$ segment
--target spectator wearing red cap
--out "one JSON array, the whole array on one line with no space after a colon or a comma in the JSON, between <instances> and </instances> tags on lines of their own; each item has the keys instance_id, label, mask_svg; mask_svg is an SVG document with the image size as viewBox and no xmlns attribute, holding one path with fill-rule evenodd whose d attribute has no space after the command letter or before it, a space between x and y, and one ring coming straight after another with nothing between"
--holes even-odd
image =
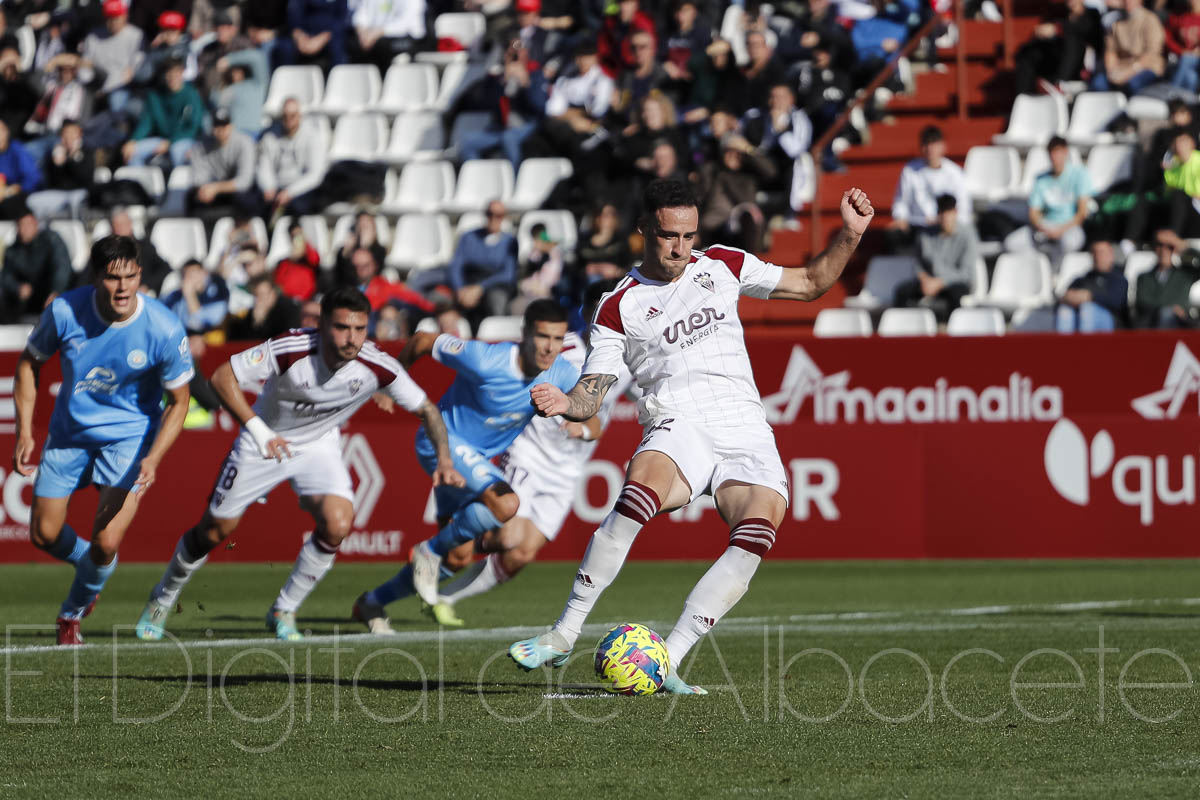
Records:
<instances>
[{"instance_id":1,"label":"spectator wearing red cap","mask_svg":"<svg viewBox=\"0 0 1200 800\"><path fill-rule=\"evenodd\" d=\"M656 31L653 19L639 8L639 0L620 0L617 4L617 12L608 16L605 20L597 42L598 52L602 66L608 74L615 77L627 69L633 69L636 65L631 38L636 31L645 31L657 41Z\"/></svg>"},{"instance_id":2,"label":"spectator wearing red cap","mask_svg":"<svg viewBox=\"0 0 1200 800\"><path fill-rule=\"evenodd\" d=\"M141 87L151 87L162 77L168 63L179 62L184 65L184 80L191 82L197 78L197 60L190 47L191 39L185 30L187 21L183 14L169 10L160 14L156 22L158 33L150 44L144 60L135 77L135 84Z\"/></svg>"},{"instance_id":3,"label":"spectator wearing red cap","mask_svg":"<svg viewBox=\"0 0 1200 800\"><path fill-rule=\"evenodd\" d=\"M543 25L541 0L516 0L514 7L517 13L516 28L511 38L518 38L528 55L528 59L536 68L545 65L547 57L547 46L548 31Z\"/></svg>"},{"instance_id":4,"label":"spectator wearing red cap","mask_svg":"<svg viewBox=\"0 0 1200 800\"><path fill-rule=\"evenodd\" d=\"M97 28L84 40L81 50L83 61L81 66L98 70L104 77L99 95L106 98L110 111L123 112L131 99L130 85L138 68L142 64L144 36L141 29L128 23L128 6L125 0L105 0L102 7L106 21L104 28Z\"/></svg>"},{"instance_id":5,"label":"spectator wearing red cap","mask_svg":"<svg viewBox=\"0 0 1200 800\"><path fill-rule=\"evenodd\" d=\"M163 22L165 14L174 14L179 16L182 20L179 30L184 31L193 11L193 0L137 0L131 3L129 11L129 22L145 32L156 30L160 31L164 30Z\"/></svg>"},{"instance_id":6,"label":"spectator wearing red cap","mask_svg":"<svg viewBox=\"0 0 1200 800\"><path fill-rule=\"evenodd\" d=\"M351 22L355 32L349 39L351 59L359 63L374 63L384 74L397 55L428 48L429 40L427 18L428 13L425 0L360 0L352 13Z\"/></svg>"}]
</instances>

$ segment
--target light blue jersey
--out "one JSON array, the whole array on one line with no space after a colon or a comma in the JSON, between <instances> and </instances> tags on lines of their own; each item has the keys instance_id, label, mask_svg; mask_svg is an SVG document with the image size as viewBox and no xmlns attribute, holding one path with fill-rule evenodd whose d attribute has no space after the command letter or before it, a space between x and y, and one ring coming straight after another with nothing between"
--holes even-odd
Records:
<instances>
[{"instance_id":1,"label":"light blue jersey","mask_svg":"<svg viewBox=\"0 0 1200 800\"><path fill-rule=\"evenodd\" d=\"M57 351L61 353L62 387L55 402L47 448L83 448L141 438L157 430L162 413L163 390L177 388L188 383L195 374L187 339L178 317L154 299L138 294L137 309L131 318L121 323L108 323L99 314L93 285L69 291L54 300L43 313L26 346L32 356L41 361L47 360Z\"/></svg>"},{"instance_id":2,"label":"light blue jersey","mask_svg":"<svg viewBox=\"0 0 1200 800\"><path fill-rule=\"evenodd\" d=\"M450 433L470 443L486 458L490 459L505 451L536 413L528 394L535 385L550 383L568 393L579 379L579 369L564 358L558 357L549 369L531 378L521 372L518 362L519 345L512 343L490 343L463 340L448 334L437 337L432 353L433 358L457 371L457 377L438 404Z\"/></svg>"}]
</instances>

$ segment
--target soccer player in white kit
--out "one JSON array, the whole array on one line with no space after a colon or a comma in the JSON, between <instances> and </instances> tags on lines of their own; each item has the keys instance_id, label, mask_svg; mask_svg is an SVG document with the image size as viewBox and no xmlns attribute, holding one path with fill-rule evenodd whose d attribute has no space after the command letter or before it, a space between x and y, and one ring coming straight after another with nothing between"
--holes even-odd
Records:
<instances>
[{"instance_id":1,"label":"soccer player in white kit","mask_svg":"<svg viewBox=\"0 0 1200 800\"><path fill-rule=\"evenodd\" d=\"M596 415L581 423L535 416L499 459L507 483L520 500L516 515L499 528L487 532L474 542L463 544L455 555L468 562L475 547L487 557L475 562L440 592L439 601L430 610L436 621L443 625L460 626L464 622L454 613L454 605L461 600L484 593L510 580L525 566L535 560L540 550L557 535L569 513L584 466L594 452L618 399L630 388L633 379L622 364L617 382L613 385ZM561 356L581 370L588 345L584 337L568 332ZM590 319L601 297L616 287L617 280L593 282L588 288L584 300L584 318Z\"/></svg>"},{"instance_id":2,"label":"soccer player in white kit","mask_svg":"<svg viewBox=\"0 0 1200 800\"><path fill-rule=\"evenodd\" d=\"M547 633L512 644L508 653L523 669L565 665L589 612L620 569L638 532L655 515L684 506L702 494L712 494L719 512L731 528L729 547L693 588L667 641L671 671L661 691L703 695L704 689L686 684L676 672L690 648L741 599L761 559L773 544L788 503L788 482L751 370L737 309L739 296L810 301L822 295L837 280L874 215L868 196L856 188L844 193L840 207L843 225L827 249L801 268L781 268L738 249L716 245L694 252L699 219L695 195L678 181L654 181L645 190L639 228L645 238L643 262L600 302L591 328L591 351L578 384L567 394L543 383L530 391L539 414L581 420L593 416L625 363L644 393L638 411L646 434L632 459L617 504L591 538L562 615Z\"/></svg>"},{"instance_id":3,"label":"soccer player in white kit","mask_svg":"<svg viewBox=\"0 0 1200 800\"><path fill-rule=\"evenodd\" d=\"M221 468L202 521L182 535L166 571L154 589L134 631L140 639L161 640L164 624L184 585L207 560L208 553L234 532L247 506L287 480L317 523L313 534L302 546L291 574L266 616L267 627L280 639L302 639L295 623L295 612L332 566L338 548L350 530L354 514L351 479L341 456L340 426L378 390L421 419L437 454L437 466L432 475L434 485L463 486L463 478L454 468L442 415L396 360L365 339L370 305L360 290L344 286L323 297L319 329L296 329L234 356L215 371L210 381L226 408L244 425ZM259 398L252 409L242 391L259 391Z\"/></svg>"}]
</instances>

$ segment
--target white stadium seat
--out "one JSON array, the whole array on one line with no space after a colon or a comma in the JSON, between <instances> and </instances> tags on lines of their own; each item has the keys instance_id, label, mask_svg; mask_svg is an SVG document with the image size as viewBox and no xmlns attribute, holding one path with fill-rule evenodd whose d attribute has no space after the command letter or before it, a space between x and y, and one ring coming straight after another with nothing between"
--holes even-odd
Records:
<instances>
[{"instance_id":1,"label":"white stadium seat","mask_svg":"<svg viewBox=\"0 0 1200 800\"><path fill-rule=\"evenodd\" d=\"M17 41L20 60L20 72L27 72L32 68L35 59L37 46L37 36L31 25L22 25L15 30L14 35Z\"/></svg>"},{"instance_id":2,"label":"white stadium seat","mask_svg":"<svg viewBox=\"0 0 1200 800\"><path fill-rule=\"evenodd\" d=\"M918 261L912 256L874 256L868 264L862 293L846 299L845 306L872 310L892 305L894 301L895 291L898 285L915 277Z\"/></svg>"},{"instance_id":3,"label":"white stadium seat","mask_svg":"<svg viewBox=\"0 0 1200 800\"><path fill-rule=\"evenodd\" d=\"M421 52L416 55L416 61L440 64L447 64L459 61L464 61L478 54L486 29L486 16L481 12L461 12L459 13L441 13L434 19L434 35L439 40L450 39L458 42L465 49L461 51L439 52Z\"/></svg>"},{"instance_id":4,"label":"white stadium seat","mask_svg":"<svg viewBox=\"0 0 1200 800\"><path fill-rule=\"evenodd\" d=\"M130 180L139 183L145 190L154 204L160 202L166 191L167 185L160 167L150 165L136 166L120 166L113 175L113 180ZM179 171L178 167L171 175Z\"/></svg>"},{"instance_id":5,"label":"white stadium seat","mask_svg":"<svg viewBox=\"0 0 1200 800\"><path fill-rule=\"evenodd\" d=\"M968 151L964 166L965 178L968 190L973 200L980 201L995 202L1009 197L1018 191L1021 174L1021 165L1018 153L1014 147L1000 146L975 146Z\"/></svg>"},{"instance_id":6,"label":"white stadium seat","mask_svg":"<svg viewBox=\"0 0 1200 800\"><path fill-rule=\"evenodd\" d=\"M578 231L576 220L571 212L563 210L537 210L525 213L520 220L517 234L519 259L523 262L533 248L531 230L537 224L544 224L551 239L559 244L569 261L577 245Z\"/></svg>"},{"instance_id":7,"label":"white stadium seat","mask_svg":"<svg viewBox=\"0 0 1200 800\"><path fill-rule=\"evenodd\" d=\"M386 213L431 212L440 211L452 198L455 186L455 177L452 165L446 161L412 162L405 165L398 178L389 172L389 189L385 193L383 209Z\"/></svg>"},{"instance_id":8,"label":"white stadium seat","mask_svg":"<svg viewBox=\"0 0 1200 800\"><path fill-rule=\"evenodd\" d=\"M1112 143L1113 135L1105 130L1114 118L1124 111L1127 102L1123 93L1111 92L1083 92L1075 98L1068 130L1066 137L1071 144L1087 147L1094 145Z\"/></svg>"},{"instance_id":9,"label":"white stadium seat","mask_svg":"<svg viewBox=\"0 0 1200 800\"><path fill-rule=\"evenodd\" d=\"M1156 268L1158 261L1156 253L1152 250L1141 250L1130 253L1126 258L1124 268L1124 274L1128 284L1128 296L1131 307L1136 299L1136 286L1138 278L1143 274Z\"/></svg>"},{"instance_id":10,"label":"white stadium seat","mask_svg":"<svg viewBox=\"0 0 1200 800\"><path fill-rule=\"evenodd\" d=\"M212 234L205 265L210 270L217 268L229 245L229 237L234 227L235 222L232 217L224 217L219 219L214 223ZM269 236L265 224L260 217L252 217L250 222L256 245L261 253L265 255L269 245Z\"/></svg>"},{"instance_id":11,"label":"white stadium seat","mask_svg":"<svg viewBox=\"0 0 1200 800\"><path fill-rule=\"evenodd\" d=\"M0 220L0 245L6 246L16 239L16 221Z\"/></svg>"},{"instance_id":12,"label":"white stadium seat","mask_svg":"<svg viewBox=\"0 0 1200 800\"><path fill-rule=\"evenodd\" d=\"M438 80L436 67L428 64L410 64L393 64L388 70L384 78L378 110L391 114L395 114L403 112L427 110L433 107L438 94Z\"/></svg>"},{"instance_id":13,"label":"white stadium seat","mask_svg":"<svg viewBox=\"0 0 1200 800\"><path fill-rule=\"evenodd\" d=\"M1050 305L1053 301L1051 272L1048 258L1044 254L1031 252L1027 253L1004 253L999 256L994 268L990 287L985 298L981 300L971 297L964 298L962 303L964 307L979 305L997 308L1007 313Z\"/></svg>"},{"instance_id":14,"label":"white stadium seat","mask_svg":"<svg viewBox=\"0 0 1200 800\"><path fill-rule=\"evenodd\" d=\"M460 213L472 210L482 210L492 200L498 199L507 204L512 194L514 183L512 164L507 159L479 159L464 163L457 177L454 195L446 207L451 211Z\"/></svg>"},{"instance_id":15,"label":"white stadium seat","mask_svg":"<svg viewBox=\"0 0 1200 800\"><path fill-rule=\"evenodd\" d=\"M1119 144L1103 144L1092 147L1087 159L1087 169L1091 178L1093 191L1097 194L1101 194L1111 189L1114 185L1132 178L1137 151L1133 145Z\"/></svg>"},{"instance_id":16,"label":"white stadium seat","mask_svg":"<svg viewBox=\"0 0 1200 800\"><path fill-rule=\"evenodd\" d=\"M1051 169L1051 163L1047 149L1043 146L1037 146L1029 149L1024 162L1022 178L1019 190L1019 195L1027 197L1032 190L1033 184L1037 177ZM1068 146L1068 162L1074 164L1083 164L1078 148Z\"/></svg>"},{"instance_id":17,"label":"white stadium seat","mask_svg":"<svg viewBox=\"0 0 1200 800\"><path fill-rule=\"evenodd\" d=\"M315 110L331 116L354 112L375 111L380 99L381 89L381 80L378 68L372 64L342 64L333 67L329 73L320 104Z\"/></svg>"},{"instance_id":18,"label":"white stadium seat","mask_svg":"<svg viewBox=\"0 0 1200 800\"><path fill-rule=\"evenodd\" d=\"M137 207L125 209L129 215L133 234L138 239L144 238L146 230L145 219L143 215L136 213ZM96 221L92 227L90 238L92 243L112 233L110 220L106 217Z\"/></svg>"},{"instance_id":19,"label":"white stadium seat","mask_svg":"<svg viewBox=\"0 0 1200 800\"><path fill-rule=\"evenodd\" d=\"M837 308L827 308L820 311L817 316L814 326L814 335L823 338L846 337L863 337L872 335L872 326L869 312L863 309Z\"/></svg>"},{"instance_id":20,"label":"white stadium seat","mask_svg":"<svg viewBox=\"0 0 1200 800\"><path fill-rule=\"evenodd\" d=\"M385 117L377 113L350 113L339 117L334 129L333 140L329 155L330 161L348 160L369 162L381 157L388 147L388 130Z\"/></svg>"},{"instance_id":21,"label":"white stadium seat","mask_svg":"<svg viewBox=\"0 0 1200 800\"><path fill-rule=\"evenodd\" d=\"M804 151L793 163L793 176L789 194L789 203L791 208L796 211L800 211L811 202L815 195L816 181L815 165L810 153Z\"/></svg>"},{"instance_id":22,"label":"white stadium seat","mask_svg":"<svg viewBox=\"0 0 1200 800\"><path fill-rule=\"evenodd\" d=\"M952 336L984 336L1003 335L1006 330L1005 321L1002 313L997 308L960 308L952 311L947 324L947 333Z\"/></svg>"},{"instance_id":23,"label":"white stadium seat","mask_svg":"<svg viewBox=\"0 0 1200 800\"><path fill-rule=\"evenodd\" d=\"M0 351L15 352L20 352L24 350L34 326L29 324L9 324L0 326ZM10 409L13 400L9 399Z\"/></svg>"},{"instance_id":24,"label":"white stadium seat","mask_svg":"<svg viewBox=\"0 0 1200 800\"><path fill-rule=\"evenodd\" d=\"M560 181L571 176L573 169L570 161L565 158L527 158L522 161L516 176L515 187L508 206L514 211L521 212L540 208Z\"/></svg>"},{"instance_id":25,"label":"white stadium seat","mask_svg":"<svg viewBox=\"0 0 1200 800\"><path fill-rule=\"evenodd\" d=\"M83 224L80 220L66 219L57 219L49 222L49 228L57 233L67 246L72 268L76 273L81 272L87 267L90 255L90 241Z\"/></svg>"},{"instance_id":26,"label":"white stadium seat","mask_svg":"<svg viewBox=\"0 0 1200 800\"><path fill-rule=\"evenodd\" d=\"M918 336L934 336L937 332L937 322L933 311L927 308L888 308L882 314L877 331L880 336L891 337Z\"/></svg>"},{"instance_id":27,"label":"white stadium seat","mask_svg":"<svg viewBox=\"0 0 1200 800\"><path fill-rule=\"evenodd\" d=\"M1057 278L1055 284L1055 295L1060 298L1069 288L1071 283L1090 272L1093 267L1093 258L1089 252L1073 252L1064 254L1059 266Z\"/></svg>"},{"instance_id":28,"label":"white stadium seat","mask_svg":"<svg viewBox=\"0 0 1200 800\"><path fill-rule=\"evenodd\" d=\"M430 160L440 158L445 150L445 138L441 116L432 112L407 112L399 115L394 120L387 150L382 159L390 163L399 164L415 160Z\"/></svg>"},{"instance_id":29,"label":"white stadium seat","mask_svg":"<svg viewBox=\"0 0 1200 800\"><path fill-rule=\"evenodd\" d=\"M491 316L482 320L476 333L476 339L488 342L517 341L521 339L522 334L523 318L519 316Z\"/></svg>"},{"instance_id":30,"label":"white stadium seat","mask_svg":"<svg viewBox=\"0 0 1200 800\"><path fill-rule=\"evenodd\" d=\"M457 61L446 65L441 74L434 103L434 107L437 111L445 113L453 106L460 93L473 83L484 74L484 68L480 65L475 65Z\"/></svg>"},{"instance_id":31,"label":"white stadium seat","mask_svg":"<svg viewBox=\"0 0 1200 800\"><path fill-rule=\"evenodd\" d=\"M386 264L403 272L427 269L446 265L453 256L454 241L448 218L442 214L427 214L415 213L402 215L397 222L392 244L386 258Z\"/></svg>"},{"instance_id":32,"label":"white stadium seat","mask_svg":"<svg viewBox=\"0 0 1200 800\"><path fill-rule=\"evenodd\" d=\"M160 256L174 269L178 269L187 261L194 259L204 261L207 254L207 241L203 224L200 220L188 218L159 218L151 229L150 240Z\"/></svg>"},{"instance_id":33,"label":"white stadium seat","mask_svg":"<svg viewBox=\"0 0 1200 800\"><path fill-rule=\"evenodd\" d=\"M266 100L263 109L264 113L273 117L279 115L286 100L294 97L299 103L303 111L312 110L320 105L323 99L324 79L320 68L312 65L298 66L280 66L273 71Z\"/></svg>"},{"instance_id":34,"label":"white stadium seat","mask_svg":"<svg viewBox=\"0 0 1200 800\"><path fill-rule=\"evenodd\" d=\"M993 143L999 145L1010 145L1023 149L1044 144L1055 135L1063 135L1067 132L1068 116L1065 99L1059 95L1031 95L1024 94L1016 96L1006 131L993 137Z\"/></svg>"},{"instance_id":35,"label":"white stadium seat","mask_svg":"<svg viewBox=\"0 0 1200 800\"><path fill-rule=\"evenodd\" d=\"M1134 120L1167 121L1169 116L1168 102L1160 98L1143 95L1135 95L1129 99L1125 111L1128 116Z\"/></svg>"},{"instance_id":36,"label":"white stadium seat","mask_svg":"<svg viewBox=\"0 0 1200 800\"><path fill-rule=\"evenodd\" d=\"M431 316L427 316L418 323L415 329L416 332L425 333L441 333L436 317ZM468 340L472 338L471 326L465 318L459 317L457 320L457 329L456 334L460 339Z\"/></svg>"}]
</instances>

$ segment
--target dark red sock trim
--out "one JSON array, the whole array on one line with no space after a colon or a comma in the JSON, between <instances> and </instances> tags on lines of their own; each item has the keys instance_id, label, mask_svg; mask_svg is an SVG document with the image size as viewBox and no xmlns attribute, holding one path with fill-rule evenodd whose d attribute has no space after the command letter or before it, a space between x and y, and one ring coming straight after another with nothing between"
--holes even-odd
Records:
<instances>
[{"instance_id":1,"label":"dark red sock trim","mask_svg":"<svg viewBox=\"0 0 1200 800\"><path fill-rule=\"evenodd\" d=\"M661 507L661 500L655 491L649 487L636 481L628 480L623 486L614 509L619 513L643 525L656 515Z\"/></svg>"},{"instance_id":2,"label":"dark red sock trim","mask_svg":"<svg viewBox=\"0 0 1200 800\"><path fill-rule=\"evenodd\" d=\"M743 520L731 529L730 538L730 546L737 547L761 557L765 556L774 544L776 536L776 527L769 520L762 518L748 518Z\"/></svg>"}]
</instances>

